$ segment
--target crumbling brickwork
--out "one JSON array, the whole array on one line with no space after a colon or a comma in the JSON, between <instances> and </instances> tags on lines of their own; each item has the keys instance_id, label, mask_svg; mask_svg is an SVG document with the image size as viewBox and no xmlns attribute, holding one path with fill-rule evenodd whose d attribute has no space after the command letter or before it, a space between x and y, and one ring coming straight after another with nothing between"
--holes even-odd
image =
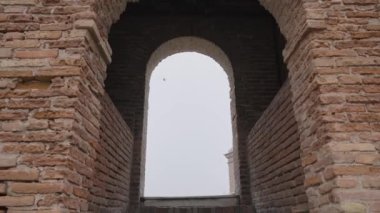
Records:
<instances>
[{"instance_id":1,"label":"crumbling brickwork","mask_svg":"<svg viewBox=\"0 0 380 213\"><path fill-rule=\"evenodd\" d=\"M59 1L33 0L8 0L0 2L0 121L0 194L0 212L15 212L85 212L89 210L91 197L95 183L95 162L99 160L97 151L101 145L100 130L102 109L101 98L104 94L103 85L106 65L109 61L110 51L107 47L105 38L106 32L101 26L110 24L109 19L98 19L96 11L104 11L104 15L114 20L118 15L116 9L111 15L100 2L76 1L63 0ZM121 11L125 1L112 1L113 5Z\"/></svg>"},{"instance_id":2,"label":"crumbling brickwork","mask_svg":"<svg viewBox=\"0 0 380 213\"><path fill-rule=\"evenodd\" d=\"M111 171L115 170L114 160L108 157L122 156L129 161L132 142L141 137L134 130L135 123L130 123L134 138L127 130L118 133L121 138L113 140L108 138L104 124L111 121L118 124L115 129L126 128L127 124L115 117L102 118L104 111L118 116L111 104L104 106L106 69L111 62L112 52L107 37L111 26L125 9L127 0L74 1L70 0L0 0L0 212L70 212L102 211L108 209L124 211L131 197L125 194L130 189L125 185L121 185L121 191L114 191L120 180L107 182L105 177L95 175L105 171L101 166L106 164ZM295 118L298 128L302 167L305 177L304 186L310 212L375 212L380 210L379 176L380 100L379 72L380 63L379 44L380 33L379 0L259 0L261 4L272 14L287 42L283 53L289 72L289 83ZM247 146L239 146L239 153L241 176L240 183L242 187L255 183L249 177L259 165L255 165L254 156L244 154ZM127 139L121 146L124 154L103 154L102 149L110 153L113 148L104 147L122 139ZM248 134L255 124L253 119L244 120L244 112L237 117L245 127L243 133ZM235 78L236 94L246 85L251 88L256 88L245 82L245 76ZM123 166L122 177L127 177L130 163L141 164L136 160L116 165ZM226 53L233 63L235 57L238 61L253 60L242 55ZM101 195L95 191L96 187L108 192L105 200L96 200ZM241 98L249 102L256 99L243 91ZM249 104L240 106L249 113L255 111ZM147 50L143 44L133 49L136 53ZM235 40L214 42L221 46ZM127 102L125 107L130 108L137 102ZM243 0L236 0L235 4L244 4ZM248 26L259 31L262 27ZM208 28L211 35L215 28ZM103 156L111 163L104 163ZM250 187L253 195L256 188ZM132 182L131 186L140 187Z\"/></svg>"},{"instance_id":3,"label":"crumbling brickwork","mask_svg":"<svg viewBox=\"0 0 380 213\"><path fill-rule=\"evenodd\" d=\"M302 152L301 157L306 178L305 182L309 205L311 212L346 212L354 210L361 212L375 212L379 210L379 188L375 185L379 180L379 152L378 143L379 139L378 116L375 108L379 103L379 85L376 79L379 72L379 55L377 51L379 47L379 2L375 0L307 1L282 1L278 4L263 0L263 4L274 16L288 41L284 54L285 60L288 64L291 89L293 95L294 109L299 128Z\"/></svg>"}]
</instances>

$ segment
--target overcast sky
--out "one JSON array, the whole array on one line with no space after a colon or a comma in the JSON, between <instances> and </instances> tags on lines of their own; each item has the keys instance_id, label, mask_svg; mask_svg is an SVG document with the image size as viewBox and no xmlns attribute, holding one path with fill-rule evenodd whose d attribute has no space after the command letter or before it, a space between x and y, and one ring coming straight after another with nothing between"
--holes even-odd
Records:
<instances>
[{"instance_id":1,"label":"overcast sky","mask_svg":"<svg viewBox=\"0 0 380 213\"><path fill-rule=\"evenodd\" d=\"M145 196L191 196L224 195L229 193L227 160L224 156L232 146L232 134L230 104L230 89L226 73L215 61L207 56L196 53L180 53L169 57L162 61L153 72L150 82L147 139L147 151Z\"/></svg>"}]
</instances>

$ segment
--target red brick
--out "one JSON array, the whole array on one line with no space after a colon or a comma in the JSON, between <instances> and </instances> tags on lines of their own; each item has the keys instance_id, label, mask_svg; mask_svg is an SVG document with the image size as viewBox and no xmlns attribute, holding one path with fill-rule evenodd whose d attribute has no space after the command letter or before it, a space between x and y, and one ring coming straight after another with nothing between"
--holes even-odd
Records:
<instances>
[{"instance_id":1,"label":"red brick","mask_svg":"<svg viewBox=\"0 0 380 213\"><path fill-rule=\"evenodd\" d=\"M62 32L60 31L35 31L31 32L26 32L26 38L31 39L40 39L53 40L61 38L62 34Z\"/></svg>"},{"instance_id":2,"label":"red brick","mask_svg":"<svg viewBox=\"0 0 380 213\"><path fill-rule=\"evenodd\" d=\"M337 187L342 188L353 188L357 187L358 183L358 181L354 179L341 178L337 178L335 181Z\"/></svg>"},{"instance_id":3,"label":"red brick","mask_svg":"<svg viewBox=\"0 0 380 213\"><path fill-rule=\"evenodd\" d=\"M4 170L0 170L0 180L5 181L3 180L18 181L27 181L38 180L39 176L39 171L36 169L23 169L19 168L21 169L14 169Z\"/></svg>"},{"instance_id":4,"label":"red brick","mask_svg":"<svg viewBox=\"0 0 380 213\"><path fill-rule=\"evenodd\" d=\"M34 205L35 199L35 197L33 196L0 196L0 206L13 207L30 206Z\"/></svg>"},{"instance_id":5,"label":"red brick","mask_svg":"<svg viewBox=\"0 0 380 213\"><path fill-rule=\"evenodd\" d=\"M89 193L86 189L75 187L74 186L73 192L75 196L76 194L76 196L84 199L88 199L89 195Z\"/></svg>"},{"instance_id":6,"label":"red brick","mask_svg":"<svg viewBox=\"0 0 380 213\"><path fill-rule=\"evenodd\" d=\"M380 163L380 156L379 154L371 153L361 153L363 154L358 154L355 159L355 162L361 164L375 165L379 163Z\"/></svg>"},{"instance_id":7,"label":"red brick","mask_svg":"<svg viewBox=\"0 0 380 213\"><path fill-rule=\"evenodd\" d=\"M4 121L5 120L22 120L26 119L28 114L24 112L8 111L4 111L0 112L0 120Z\"/></svg>"},{"instance_id":8,"label":"red brick","mask_svg":"<svg viewBox=\"0 0 380 213\"><path fill-rule=\"evenodd\" d=\"M310 177L306 177L305 180L305 186L307 187L315 185L318 185L323 182L323 181L320 176L314 176Z\"/></svg>"},{"instance_id":9,"label":"red brick","mask_svg":"<svg viewBox=\"0 0 380 213\"><path fill-rule=\"evenodd\" d=\"M369 143L331 143L327 146L333 151L343 152L356 151L364 151L362 152L370 151L374 151L376 150L374 145Z\"/></svg>"},{"instance_id":10,"label":"red brick","mask_svg":"<svg viewBox=\"0 0 380 213\"><path fill-rule=\"evenodd\" d=\"M67 118L74 118L74 113L71 111L40 111L35 113L34 117L38 119L50 119Z\"/></svg>"},{"instance_id":11,"label":"red brick","mask_svg":"<svg viewBox=\"0 0 380 213\"><path fill-rule=\"evenodd\" d=\"M28 144L10 143L5 143L7 144L3 144L2 151L6 153L42 153L44 150L45 152L45 145L41 143L32 144Z\"/></svg>"},{"instance_id":12,"label":"red brick","mask_svg":"<svg viewBox=\"0 0 380 213\"><path fill-rule=\"evenodd\" d=\"M28 99L24 99L22 100L10 100L8 104L8 107L12 109L33 109L44 108L49 107L50 103L48 100Z\"/></svg>"},{"instance_id":13,"label":"red brick","mask_svg":"<svg viewBox=\"0 0 380 213\"><path fill-rule=\"evenodd\" d=\"M65 187L63 183L10 183L8 186L10 191L14 193L21 194L46 194L63 192Z\"/></svg>"},{"instance_id":14,"label":"red brick","mask_svg":"<svg viewBox=\"0 0 380 213\"><path fill-rule=\"evenodd\" d=\"M367 166L355 165L349 165L343 166L335 166L327 168L325 172L325 177L326 179L330 179L336 176L345 175L359 176L364 175L373 175L377 173L373 171L372 171L371 167Z\"/></svg>"},{"instance_id":15,"label":"red brick","mask_svg":"<svg viewBox=\"0 0 380 213\"><path fill-rule=\"evenodd\" d=\"M380 177L363 177L362 180L362 186L365 188L380 189Z\"/></svg>"},{"instance_id":16,"label":"red brick","mask_svg":"<svg viewBox=\"0 0 380 213\"><path fill-rule=\"evenodd\" d=\"M58 50L53 50L49 49L51 50L19 50L15 52L15 57L20 58L56 58L58 55Z\"/></svg>"},{"instance_id":17,"label":"red brick","mask_svg":"<svg viewBox=\"0 0 380 213\"><path fill-rule=\"evenodd\" d=\"M1 128L3 131L10 132L18 132L24 130L25 126L26 125L22 122L18 121L11 121L7 122L3 122L1 126Z\"/></svg>"},{"instance_id":18,"label":"red brick","mask_svg":"<svg viewBox=\"0 0 380 213\"><path fill-rule=\"evenodd\" d=\"M4 46L10 48L33 48L38 47L40 46L40 42L37 40L16 40L12 41L8 41L4 43Z\"/></svg>"},{"instance_id":19,"label":"red brick","mask_svg":"<svg viewBox=\"0 0 380 213\"><path fill-rule=\"evenodd\" d=\"M7 188L6 184L2 183L0 183L0 195L2 195L6 194L7 190Z\"/></svg>"},{"instance_id":20,"label":"red brick","mask_svg":"<svg viewBox=\"0 0 380 213\"><path fill-rule=\"evenodd\" d=\"M31 89L41 90L45 90L49 88L51 84L50 82L36 81L26 81L28 82L24 82L18 83L16 88L18 89L22 89L26 90Z\"/></svg>"}]
</instances>

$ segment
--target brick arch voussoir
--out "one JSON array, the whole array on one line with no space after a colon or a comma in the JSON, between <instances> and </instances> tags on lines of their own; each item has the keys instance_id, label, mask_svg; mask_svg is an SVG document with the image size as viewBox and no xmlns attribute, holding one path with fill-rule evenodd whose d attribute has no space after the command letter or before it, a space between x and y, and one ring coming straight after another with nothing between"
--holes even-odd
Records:
<instances>
[{"instance_id":1,"label":"brick arch voussoir","mask_svg":"<svg viewBox=\"0 0 380 213\"><path fill-rule=\"evenodd\" d=\"M314 30L321 30L321 24L322 20L313 19L310 15L310 13L307 8L313 7L313 2L307 2L304 0L259 0L259 1L264 8L270 12L276 21L282 34L283 34L286 40L286 45L283 54L285 62L288 64L297 49L308 33ZM289 69L291 74L292 70Z\"/></svg>"}]
</instances>

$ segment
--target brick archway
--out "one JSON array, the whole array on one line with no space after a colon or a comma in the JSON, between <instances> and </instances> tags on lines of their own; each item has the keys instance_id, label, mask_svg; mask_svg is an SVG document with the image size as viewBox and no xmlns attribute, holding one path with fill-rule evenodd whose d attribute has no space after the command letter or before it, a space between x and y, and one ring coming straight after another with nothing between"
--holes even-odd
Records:
<instances>
[{"instance_id":1,"label":"brick archway","mask_svg":"<svg viewBox=\"0 0 380 213\"><path fill-rule=\"evenodd\" d=\"M139 110L143 90L137 89L138 101L125 100L125 111L123 116L107 96L104 83L107 75L107 66L113 61L117 61L117 48L113 48L114 56L107 40L112 24L116 22L128 3L127 12L134 4L124 0L94 1L65 1L10 0L2 2L0 81L1 158L0 165L0 212L9 211L33 212L38 211L58 212L77 211L111 212L124 211L131 202L137 202L139 195L130 191L130 186L139 188L139 181L129 179L140 175L132 164L140 164L139 159L132 160L135 145L140 141L139 127L142 114ZM374 212L379 210L379 145L379 85L378 81L379 65L379 24L378 1L354 1L260 0L261 4L273 15L287 41L283 56L289 70L289 85L293 109L298 127L302 165L305 176L304 185L298 189L308 195L303 198L311 212L348 212L353 209L364 212ZM221 28L207 28L203 36L221 47L229 57L235 71L245 74L242 64L245 54L237 54L227 46L238 41L231 39L226 42L210 37ZM247 153L247 162L241 166L244 197L244 202L252 202L251 196L264 195L256 192L251 186L252 156ZM163 41L157 31L151 30L151 46L139 45L139 36L132 37L131 42L136 44L128 54L134 54L138 57L151 54ZM176 36L192 36L206 28L201 22L184 29L172 22ZM236 99L243 97L257 97L244 92L242 85L253 86L247 82L247 74L235 78ZM254 114L248 100L237 105L237 114L247 118ZM249 136L255 122L249 119L242 123L242 135ZM209 18L213 12L204 1L186 1L202 5L194 9L207 8L202 14ZM245 21L228 28L241 27L239 33L253 28L263 30L265 25L244 26ZM135 78L132 71L127 78L133 80L130 85L144 85L145 79ZM223 9L217 16L237 17L242 14ZM180 5L176 5L177 10L169 10L170 14L189 14ZM245 46L254 47L248 41L250 37L243 33L239 38ZM244 12L245 5L255 2L241 0L234 5ZM257 11L244 14L255 15ZM137 25L127 29L136 30Z\"/></svg>"},{"instance_id":2,"label":"brick archway","mask_svg":"<svg viewBox=\"0 0 380 213\"><path fill-rule=\"evenodd\" d=\"M187 52L196 52L208 56L214 60L222 67L228 78L230 88L231 88L230 92L231 104L230 102L233 142L233 146L237 146L238 142L236 115L235 92L235 84L233 68L229 59L222 49L215 44L207 40L198 37L190 36L185 37L178 37L162 43L151 55L146 66L146 72L144 113L144 117L142 147L142 158L140 192L141 196L143 196L144 187L145 159L146 150L145 149L147 142L146 140L147 132L148 106L149 108L148 99L150 90L149 85L152 73L159 63L166 58L178 53ZM234 157L234 161L237 165L233 166L238 169L239 157L237 152ZM236 171L236 179L239 180L239 171Z\"/></svg>"},{"instance_id":3,"label":"brick archway","mask_svg":"<svg viewBox=\"0 0 380 213\"><path fill-rule=\"evenodd\" d=\"M141 156L144 152L142 142L143 133L144 103L146 99L145 92L146 76L145 71L151 57L157 49L168 41L183 37L197 37L209 41L215 45L205 42L200 42L211 50L203 49L195 43L196 47L181 46L185 48L194 48L216 58L219 63L225 63L223 58L229 58L230 63L226 65L221 64L229 74L231 84L234 86L237 106L235 119L238 140L234 146L237 150L235 160L240 163L236 168L237 183L242 185L237 186L242 202L248 204L252 203L251 196L249 165L247 154L246 139L253 125L279 89L283 79L280 78L279 73L282 68L282 62L280 52L279 34L273 19L265 10L255 3L255 8L258 6L254 16L240 16L230 19L219 15L202 22L197 16L191 18L179 15L174 18L157 15L157 18L146 17L132 14L139 10L138 6L129 8L116 25L111 29L110 40L111 46L115 47L113 62L108 69L108 76L106 87L108 92L135 135L134 157L132 185L133 200L138 200L140 196L141 182L143 168ZM257 31L249 26L258 25L263 30ZM213 26L215 30L209 32L209 25ZM121 103L135 103L127 106ZM223 49L219 50L209 52L214 49ZM240 80L231 81L236 78ZM138 51L134 51L138 46Z\"/></svg>"}]
</instances>

